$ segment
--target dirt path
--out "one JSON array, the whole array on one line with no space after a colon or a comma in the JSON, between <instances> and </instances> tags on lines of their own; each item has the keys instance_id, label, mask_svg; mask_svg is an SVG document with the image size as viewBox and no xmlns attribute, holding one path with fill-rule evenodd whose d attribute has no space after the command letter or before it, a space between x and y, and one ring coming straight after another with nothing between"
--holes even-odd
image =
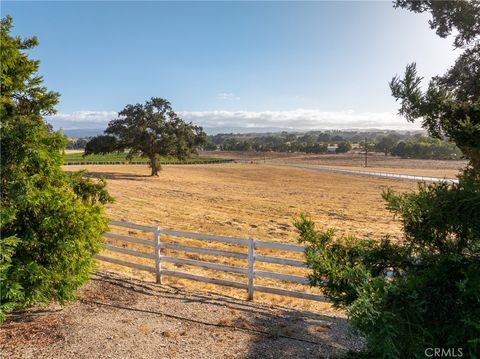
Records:
<instances>
[{"instance_id":1,"label":"dirt path","mask_svg":"<svg viewBox=\"0 0 480 359\"><path fill-rule=\"evenodd\" d=\"M214 358L326 358L349 349L361 348L362 341L349 335L346 320L338 316L318 314L275 306L243 301L208 293L187 292L170 286L162 286L133 279L129 279L107 272L98 272L93 279L80 293L79 300L65 307L53 306L39 310L31 310L11 316L1 329L0 346L1 358Z\"/></svg>"}]
</instances>

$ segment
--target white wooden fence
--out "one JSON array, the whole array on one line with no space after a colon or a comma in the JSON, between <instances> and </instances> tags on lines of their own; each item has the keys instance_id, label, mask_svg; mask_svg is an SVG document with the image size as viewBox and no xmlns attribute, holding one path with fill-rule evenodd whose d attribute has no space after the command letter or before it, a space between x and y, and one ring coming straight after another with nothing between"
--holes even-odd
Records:
<instances>
[{"instance_id":1,"label":"white wooden fence","mask_svg":"<svg viewBox=\"0 0 480 359\"><path fill-rule=\"evenodd\" d=\"M111 226L138 230L152 233L152 240L143 239L109 232L104 233L105 238L139 244L152 248L151 252L146 252L117 246L110 243L103 243L107 250L132 256L150 259L156 261L154 266L144 265L102 255L97 255L98 259L104 261L156 274L156 283L162 283L162 276L170 276L247 290L247 299L252 301L255 291L319 301L326 301L324 296L303 292L264 286L255 285L255 278L268 278L307 285L310 281L305 277L275 272L255 269L255 263L260 262L278 264L283 266L300 267L306 268L304 261L256 254L255 250L259 248L292 252L304 252L305 247L296 245L261 241L251 238L247 239L203 234L159 228L158 226L147 226L121 221L110 221ZM246 277L246 282L240 282L204 276L162 268L162 263L169 263L194 266L215 270L240 274ZM161 235L166 235L205 241L225 243L245 247L246 253L237 252L201 247L162 242ZM198 260L163 255L162 249L241 259L247 260L247 267L234 266Z\"/></svg>"}]
</instances>

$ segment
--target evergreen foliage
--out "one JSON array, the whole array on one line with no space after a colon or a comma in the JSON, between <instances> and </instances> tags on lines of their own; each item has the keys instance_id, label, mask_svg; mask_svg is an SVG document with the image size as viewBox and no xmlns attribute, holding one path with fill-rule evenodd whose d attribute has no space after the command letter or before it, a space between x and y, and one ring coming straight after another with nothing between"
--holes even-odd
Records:
<instances>
[{"instance_id":1,"label":"evergreen foliage","mask_svg":"<svg viewBox=\"0 0 480 359\"><path fill-rule=\"evenodd\" d=\"M5 318L5 314L15 309L38 303L46 303L52 300L64 301L73 298L76 290L87 280L94 265L94 256L100 249L101 235L107 227L107 221L103 214L103 204L112 200L106 190L104 181L95 182L86 178L80 173L68 174L61 169L67 139L58 132L52 132L50 127L43 121L42 115L54 114L59 95L42 87L42 77L37 74L39 61L29 59L25 51L37 46L37 38L23 39L11 36L12 17L1 19L1 35L0 50L1 54L0 147L1 152L0 183L0 321Z\"/></svg>"},{"instance_id":2,"label":"evergreen foliage","mask_svg":"<svg viewBox=\"0 0 480 359\"><path fill-rule=\"evenodd\" d=\"M427 348L438 348L457 357L480 358L480 162L479 61L480 7L477 1L444 2L399 0L395 5L417 12L429 11L432 15L431 26L443 38L456 29L455 46L466 49L446 75L433 78L426 92L422 92L414 63L408 66L403 79L395 77L390 84L393 96L401 101L400 113L411 121L421 118L429 134L440 139L447 138L456 144L470 163L459 178L459 184L442 183L429 185L421 184L417 193L397 194L390 190L384 193L388 208L401 219L405 236L404 241L393 241L388 238L378 241L348 237L336 238L333 230L317 231L313 222L305 215L295 222L301 241L307 244L306 261L312 272L310 279L311 284L322 288L335 305L346 309L353 328L367 338L367 349L361 354L350 353L349 357L376 358L425 358Z\"/></svg>"},{"instance_id":3,"label":"evergreen foliage","mask_svg":"<svg viewBox=\"0 0 480 359\"><path fill-rule=\"evenodd\" d=\"M440 139L447 138L458 146L471 165L471 170L480 182L480 3L476 1L415 1L397 0L396 7L403 7L416 12L431 11L432 17L430 25L440 37L445 37L456 31L454 43L456 47L465 49L445 75L432 77L426 91L422 91L421 85L423 78L417 74L416 63L409 64L406 68L404 77L395 76L390 83L392 94L401 104L399 112L410 122L421 118L423 127L428 130L429 134Z\"/></svg>"},{"instance_id":4,"label":"evergreen foliage","mask_svg":"<svg viewBox=\"0 0 480 359\"><path fill-rule=\"evenodd\" d=\"M349 237L336 238L334 230L320 231L315 230L314 223L306 216L301 217L295 224L300 233L301 241L307 244L306 261L312 272L310 279L311 285L320 286L335 305L346 309L352 326L356 331L368 339L368 358L424 358L426 348L462 348L464 354L476 359L480 350L480 265L480 193L478 185L468 178L464 178L460 184L450 186L444 183L439 185L421 186L419 193L410 193L398 195L388 190L384 196L391 210L402 219L406 240L400 244L387 238L379 241Z\"/></svg>"}]
</instances>

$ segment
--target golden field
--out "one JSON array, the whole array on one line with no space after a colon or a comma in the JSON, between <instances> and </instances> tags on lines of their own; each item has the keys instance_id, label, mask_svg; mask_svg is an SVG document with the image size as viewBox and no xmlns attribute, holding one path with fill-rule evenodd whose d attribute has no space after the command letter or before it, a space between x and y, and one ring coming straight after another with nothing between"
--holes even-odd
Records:
<instances>
[{"instance_id":1,"label":"golden field","mask_svg":"<svg viewBox=\"0 0 480 359\"><path fill-rule=\"evenodd\" d=\"M334 168L362 170L396 173L411 175L454 178L458 174L459 170L467 165L467 161L463 160L437 160L405 159L397 157L386 156L382 153L368 153L368 167L365 169L365 156L357 151L341 154L316 154L294 153L279 153L273 152L261 153L257 152L211 151L205 151L199 155L203 157L224 158L230 158L242 161L251 161L259 163L287 163L296 164L315 165Z\"/></svg>"},{"instance_id":2,"label":"golden field","mask_svg":"<svg viewBox=\"0 0 480 359\"><path fill-rule=\"evenodd\" d=\"M315 220L319 229L336 228L339 235L355 235L362 238L378 239L385 236L402 239L401 225L386 208L381 196L383 190L390 188L400 192L416 190L416 182L376 178L364 176L317 172L295 168L277 167L266 164L234 163L221 165L165 166L158 177L149 177L149 167L141 165L113 165L69 166L64 169L71 171L86 168L90 176L107 178L109 191L116 202L107 206L108 218L148 225L157 224L161 227L210 234L232 236L296 244L298 236L292 224L293 219L306 212ZM165 283L196 289L209 290L238 297L245 297L245 291L170 278ZM263 301L326 310L327 305L297 299L256 293L255 298ZM246 280L234 274L215 272L200 268L165 264L165 267L196 274L209 273L220 278ZM184 239L163 237L162 241L173 241L184 244L209 246L246 253L246 249L231 246ZM230 258L217 258L196 254L186 254L179 252L175 255L193 259L213 260L219 263L245 266L244 261ZM151 274L102 262L101 266L148 280L154 280ZM296 274L305 274L306 270L299 268L286 269L274 264L257 263L256 269L280 270L285 273ZM278 281L267 279L256 279L256 283L279 287ZM292 283L284 288L302 290L309 289ZM132 260L128 256L116 253L108 253L112 256ZM284 256L277 251L267 251L268 255ZM129 235L142 236L140 231L128 231ZM148 259L134 258L135 262L148 263ZM127 246L140 249L141 245L130 244ZM303 259L300 254L289 258Z\"/></svg>"}]
</instances>

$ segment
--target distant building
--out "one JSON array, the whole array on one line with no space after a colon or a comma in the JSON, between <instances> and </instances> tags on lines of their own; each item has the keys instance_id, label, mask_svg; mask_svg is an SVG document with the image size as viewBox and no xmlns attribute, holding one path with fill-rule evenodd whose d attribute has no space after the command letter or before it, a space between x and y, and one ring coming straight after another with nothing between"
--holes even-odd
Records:
<instances>
[{"instance_id":1,"label":"distant building","mask_svg":"<svg viewBox=\"0 0 480 359\"><path fill-rule=\"evenodd\" d=\"M337 151L338 146L336 145L332 146L327 146L327 153L336 153Z\"/></svg>"}]
</instances>

